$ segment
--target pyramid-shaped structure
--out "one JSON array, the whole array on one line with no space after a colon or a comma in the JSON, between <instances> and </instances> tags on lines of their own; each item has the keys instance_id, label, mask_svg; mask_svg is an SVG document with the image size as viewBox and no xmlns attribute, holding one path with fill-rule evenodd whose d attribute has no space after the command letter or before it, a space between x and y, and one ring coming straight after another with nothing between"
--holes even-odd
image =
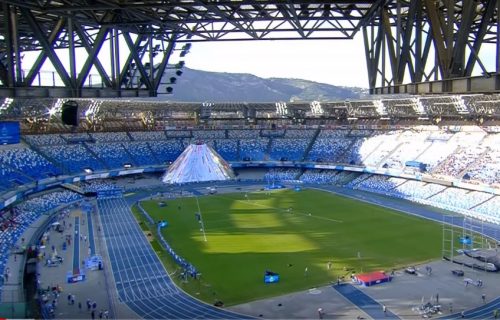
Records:
<instances>
[{"instance_id":1,"label":"pyramid-shaped structure","mask_svg":"<svg viewBox=\"0 0 500 320\"><path fill-rule=\"evenodd\" d=\"M191 182L214 181L228 180L234 178L234 174L228 163L209 146L205 144L190 144L183 152L170 166L170 167L162 178L163 183L186 183Z\"/></svg>"}]
</instances>

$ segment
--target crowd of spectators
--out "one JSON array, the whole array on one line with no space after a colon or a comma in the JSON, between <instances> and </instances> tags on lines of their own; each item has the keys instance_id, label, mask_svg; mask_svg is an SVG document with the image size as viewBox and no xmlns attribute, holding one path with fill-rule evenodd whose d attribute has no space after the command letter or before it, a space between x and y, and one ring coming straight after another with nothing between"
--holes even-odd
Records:
<instances>
[{"instance_id":1,"label":"crowd of spectators","mask_svg":"<svg viewBox=\"0 0 500 320\"><path fill-rule=\"evenodd\" d=\"M431 145L431 142L426 140L430 132L420 132L404 131L400 136L400 144L398 148L393 152L390 155L384 162L388 167L395 168L404 168L407 161L412 161L418 157L423 151Z\"/></svg>"},{"instance_id":2,"label":"crowd of spectators","mask_svg":"<svg viewBox=\"0 0 500 320\"><path fill-rule=\"evenodd\" d=\"M283 129L270 130L268 129L265 129L261 130L261 136L264 137L284 137L285 133L285 130Z\"/></svg>"},{"instance_id":3,"label":"crowd of spectators","mask_svg":"<svg viewBox=\"0 0 500 320\"><path fill-rule=\"evenodd\" d=\"M192 136L191 131L187 130L166 130L165 133L168 138L191 138Z\"/></svg>"},{"instance_id":4,"label":"crowd of spectators","mask_svg":"<svg viewBox=\"0 0 500 320\"><path fill-rule=\"evenodd\" d=\"M455 146L455 149L432 173L443 175L452 176L456 176L476 160L486 149L481 145L481 141L485 136L485 132L459 132L447 142L450 145Z\"/></svg>"}]
</instances>

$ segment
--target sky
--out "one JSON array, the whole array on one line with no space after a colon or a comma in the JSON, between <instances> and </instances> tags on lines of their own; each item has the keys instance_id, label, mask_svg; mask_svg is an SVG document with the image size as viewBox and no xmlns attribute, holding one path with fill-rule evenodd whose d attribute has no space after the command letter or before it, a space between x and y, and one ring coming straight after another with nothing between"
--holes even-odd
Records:
<instances>
[{"instance_id":1,"label":"sky","mask_svg":"<svg viewBox=\"0 0 500 320\"><path fill-rule=\"evenodd\" d=\"M175 64L180 60L184 60L187 68L209 71L235 73L248 73L264 78L276 77L302 79L339 86L368 88L368 80L362 33L358 33L353 40L279 40L243 41L193 42L190 51L184 58L179 57L183 44L179 43L168 63ZM480 54L484 67L490 72L495 71L496 52L494 44L482 46ZM54 68L47 59L40 74L45 85L52 85ZM23 69L29 69L39 52L27 52L23 64ZM82 47L77 52L77 73L81 68L87 55ZM69 70L69 60L67 50L56 50L63 65ZM109 45L104 44L98 56L101 62L109 61ZM128 49L124 41L120 41L120 49L123 57L128 55ZM87 81L100 78L94 66ZM480 75L482 71L477 64L472 75ZM158 55L153 63L160 63L162 56ZM109 64L103 64L106 70L110 75ZM60 79L56 76L56 85L62 85ZM432 63L428 62L426 69L432 68ZM126 58L121 58L121 64L125 63ZM405 83L410 80L406 76Z\"/></svg>"},{"instance_id":2,"label":"sky","mask_svg":"<svg viewBox=\"0 0 500 320\"><path fill-rule=\"evenodd\" d=\"M187 68L209 71L235 73L248 73L264 78L276 77L285 78L294 78L341 86L368 88L367 73L362 36L360 33L354 40L280 40L242 41L194 42L188 54L183 58L177 57L181 50L176 50L168 62L174 64L183 59ZM47 82L46 85L52 85L52 74L55 69L47 58L42 68L42 82ZM26 52L23 61L23 69L28 69L40 52ZM77 73L81 68L87 55L82 48L76 50L77 60ZM63 65L69 70L69 58L66 50L56 50ZM99 55L101 62L109 60L109 45L104 44ZM128 49L123 41L120 44L121 52L128 54ZM95 79L99 77L95 68L92 68L91 73ZM56 74L56 85L63 85ZM162 60L159 54L155 59L156 64ZM184 44L178 43L177 48L181 48ZM104 65L107 70L110 66ZM122 63L126 60L122 58ZM110 70L106 71L110 74Z\"/></svg>"},{"instance_id":3,"label":"sky","mask_svg":"<svg viewBox=\"0 0 500 320\"><path fill-rule=\"evenodd\" d=\"M220 42L193 42L190 52L185 58L187 68L209 71L240 73L248 73L265 78L275 77L303 79L340 86L362 87L367 89L368 85L365 56L361 33L354 40L302 40L274 41L268 40L260 41Z\"/></svg>"}]
</instances>

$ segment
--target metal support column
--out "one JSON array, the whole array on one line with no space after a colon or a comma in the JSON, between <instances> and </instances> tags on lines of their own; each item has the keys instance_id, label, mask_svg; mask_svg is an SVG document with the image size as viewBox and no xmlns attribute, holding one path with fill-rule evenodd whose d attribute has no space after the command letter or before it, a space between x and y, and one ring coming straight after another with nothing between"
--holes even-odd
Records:
<instances>
[{"instance_id":1,"label":"metal support column","mask_svg":"<svg viewBox=\"0 0 500 320\"><path fill-rule=\"evenodd\" d=\"M76 65L75 54L74 35L73 20L70 15L68 18L68 28L67 33L69 48L69 74L70 80L72 84L72 88L74 88L72 95L74 97L80 96L79 90L78 90L77 86Z\"/></svg>"},{"instance_id":2,"label":"metal support column","mask_svg":"<svg viewBox=\"0 0 500 320\"><path fill-rule=\"evenodd\" d=\"M6 78L1 80L5 82L7 87L14 88L14 61L13 42L13 38L12 40L13 34L11 17L11 6L5 2L1 5L3 5L4 16L5 16L4 26L7 31L5 35L6 51L6 67L5 65L6 72Z\"/></svg>"},{"instance_id":3,"label":"metal support column","mask_svg":"<svg viewBox=\"0 0 500 320\"><path fill-rule=\"evenodd\" d=\"M119 36L119 32L118 28L113 30L114 34L114 49L115 47L114 55L114 59L111 61L114 61L114 65L116 84L117 95L121 97L122 83L121 75L120 56L120 47L119 42L120 44Z\"/></svg>"},{"instance_id":4,"label":"metal support column","mask_svg":"<svg viewBox=\"0 0 500 320\"><path fill-rule=\"evenodd\" d=\"M454 216L448 215L443 215L442 226L442 258L449 261L454 262L454 235L455 237L454 230Z\"/></svg>"}]
</instances>

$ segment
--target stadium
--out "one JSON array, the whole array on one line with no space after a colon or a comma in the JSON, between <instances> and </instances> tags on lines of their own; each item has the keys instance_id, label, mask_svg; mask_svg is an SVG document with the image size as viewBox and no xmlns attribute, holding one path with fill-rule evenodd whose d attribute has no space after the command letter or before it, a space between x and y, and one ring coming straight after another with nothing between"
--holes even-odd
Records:
<instances>
[{"instance_id":1,"label":"stadium","mask_svg":"<svg viewBox=\"0 0 500 320\"><path fill-rule=\"evenodd\" d=\"M497 1L345 1L172 1L120 1L67 1L0 1L0 249L0 318L75 319L314 319L499 318L500 312L500 111L499 9ZM364 38L370 98L335 101L239 101L173 102L158 97L175 93L177 80L183 73L184 60L173 63L171 57L184 58L197 41L352 39L359 31ZM482 54L487 46L495 48L495 72L488 70L491 58ZM24 53L39 53L25 71ZM48 60L54 69L48 77L41 69ZM100 51L109 46L109 60Z\"/></svg>"}]
</instances>

